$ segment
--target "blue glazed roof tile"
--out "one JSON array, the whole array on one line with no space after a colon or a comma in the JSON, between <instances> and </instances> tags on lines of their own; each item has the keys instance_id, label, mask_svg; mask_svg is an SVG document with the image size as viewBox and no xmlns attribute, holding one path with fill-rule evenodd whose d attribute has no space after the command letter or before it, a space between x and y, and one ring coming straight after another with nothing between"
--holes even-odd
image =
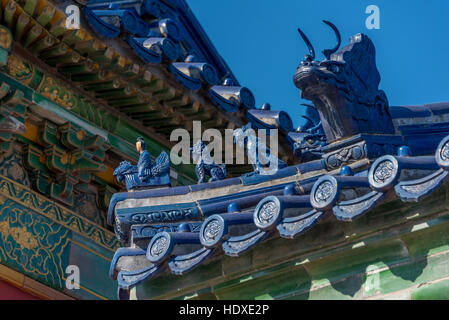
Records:
<instances>
[{"instance_id":1,"label":"blue glazed roof tile","mask_svg":"<svg viewBox=\"0 0 449 320\"><path fill-rule=\"evenodd\" d=\"M191 185L190 187L192 192L204 190L208 189L212 189L229 186L234 185L241 184L241 180L237 177L233 178L222 180L211 182L201 184Z\"/></svg>"},{"instance_id":2,"label":"blue glazed roof tile","mask_svg":"<svg viewBox=\"0 0 449 320\"><path fill-rule=\"evenodd\" d=\"M430 110L432 114L437 115L448 114L449 112L449 102L443 102L441 103L437 103L425 105Z\"/></svg>"},{"instance_id":3,"label":"blue glazed roof tile","mask_svg":"<svg viewBox=\"0 0 449 320\"><path fill-rule=\"evenodd\" d=\"M110 38L117 38L122 33L128 34L127 41L130 46L145 63L158 64L165 64L168 69L179 83L190 90L199 90L202 86L211 87L208 94L216 106L227 112L236 112L240 106L247 108L254 108L255 102L254 96L247 88L239 86L237 81L232 72L218 53L194 16L190 11L184 1L173 1L171 6L159 0L139 0L135 1L119 0L104 1L91 0L84 10L89 23L96 33L103 37ZM233 86L213 86L226 77L232 80ZM185 60L193 55L196 59L195 63ZM176 62L178 60L186 62Z\"/></svg>"},{"instance_id":4,"label":"blue glazed roof tile","mask_svg":"<svg viewBox=\"0 0 449 320\"><path fill-rule=\"evenodd\" d=\"M418 118L427 117L431 116L431 113L428 107L424 106L393 106L395 107L390 107L389 110L393 119L400 118Z\"/></svg>"},{"instance_id":5,"label":"blue glazed roof tile","mask_svg":"<svg viewBox=\"0 0 449 320\"><path fill-rule=\"evenodd\" d=\"M249 109L246 114L247 119L251 122L254 128L261 129L279 129L287 133L293 130L293 123L289 115L284 111L261 110L253 109Z\"/></svg>"}]
</instances>

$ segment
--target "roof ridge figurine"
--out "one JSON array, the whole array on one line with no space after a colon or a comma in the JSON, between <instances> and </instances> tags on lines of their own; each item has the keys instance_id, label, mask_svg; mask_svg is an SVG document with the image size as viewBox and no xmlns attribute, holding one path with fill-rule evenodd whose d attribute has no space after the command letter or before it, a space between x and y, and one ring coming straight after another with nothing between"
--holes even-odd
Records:
<instances>
[{"instance_id":1,"label":"roof ridge figurine","mask_svg":"<svg viewBox=\"0 0 449 320\"><path fill-rule=\"evenodd\" d=\"M121 162L119 166L115 169L113 174L116 178L118 182L125 180L127 190L168 186L170 186L170 159L168 154L164 150L155 160L152 164L151 155L147 150L145 141L142 137L138 137L136 143L136 149L140 154L137 165L133 165L127 160Z\"/></svg>"},{"instance_id":2,"label":"roof ridge figurine","mask_svg":"<svg viewBox=\"0 0 449 320\"><path fill-rule=\"evenodd\" d=\"M323 21L332 28L337 37L337 44L334 48L322 50L326 57L323 61L315 61L315 51L311 43L302 30L298 28L299 33L309 49L309 53L301 62L294 76L294 83L301 91L301 97L312 101L319 112L328 143L360 133L378 133L391 134L395 132L389 109L388 99L384 91L378 89L380 77L375 60L375 47L371 40L365 35L360 33L350 38L350 43L337 52L342 38L337 28L330 21Z\"/></svg>"},{"instance_id":3,"label":"roof ridge figurine","mask_svg":"<svg viewBox=\"0 0 449 320\"><path fill-rule=\"evenodd\" d=\"M276 173L279 169L288 166L284 162L271 153L271 149L259 140L261 139L257 136L252 128L251 121L249 123L238 129L234 130L233 137L234 135L234 143L244 150L244 146L246 145L246 153L250 162L253 166L254 172L249 174L254 174L271 175Z\"/></svg>"},{"instance_id":4,"label":"roof ridge figurine","mask_svg":"<svg viewBox=\"0 0 449 320\"><path fill-rule=\"evenodd\" d=\"M209 174L210 178L207 182L211 182L226 179L226 164L216 164L209 152L207 146L202 140L198 140L193 146L190 150L194 163L196 163L195 172L197 176L198 180L198 184L205 182L205 176Z\"/></svg>"}]
</instances>

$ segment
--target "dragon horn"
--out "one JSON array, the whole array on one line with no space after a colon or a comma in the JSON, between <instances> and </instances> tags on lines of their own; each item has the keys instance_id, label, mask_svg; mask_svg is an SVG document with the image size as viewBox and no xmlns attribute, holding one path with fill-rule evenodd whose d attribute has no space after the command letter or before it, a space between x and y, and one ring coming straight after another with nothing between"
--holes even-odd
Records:
<instances>
[{"instance_id":1,"label":"dragon horn","mask_svg":"<svg viewBox=\"0 0 449 320\"><path fill-rule=\"evenodd\" d=\"M312 60L315 58L315 51L312 44L311 43L305 34L304 34L300 28L298 28L298 31L301 37L307 46Z\"/></svg>"},{"instance_id":2,"label":"dragon horn","mask_svg":"<svg viewBox=\"0 0 449 320\"><path fill-rule=\"evenodd\" d=\"M323 22L333 29L334 33L335 32L337 39L337 43L335 47L331 49L324 49L322 52L325 57L329 60L330 59L330 55L336 52L339 48L341 44L341 37L340 33L335 25L329 21L323 20Z\"/></svg>"}]
</instances>

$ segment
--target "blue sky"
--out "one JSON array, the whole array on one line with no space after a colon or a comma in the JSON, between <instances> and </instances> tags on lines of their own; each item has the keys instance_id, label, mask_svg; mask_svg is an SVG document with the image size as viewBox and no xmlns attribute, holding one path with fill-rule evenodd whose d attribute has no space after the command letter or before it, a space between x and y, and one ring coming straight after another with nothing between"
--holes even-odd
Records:
<instances>
[{"instance_id":1,"label":"blue sky","mask_svg":"<svg viewBox=\"0 0 449 320\"><path fill-rule=\"evenodd\" d=\"M298 90L293 84L292 78L298 64L307 52L307 48L299 36L296 29L299 25L314 45L318 61L323 58L320 50L335 46L335 36L329 28L320 21L329 20L339 28L342 36L342 46L347 44L349 37L359 32L367 34L375 43L377 65L382 79L379 87L386 92L391 105L416 105L436 102L449 101L449 1L445 0L410 1L402 0L338 0L186 0L217 49L233 71L241 84L249 88L255 96L257 107L266 102L270 102L272 109L288 111L296 127L300 122L301 108L300 103L308 102L300 99ZM365 25L365 21L368 16L365 12L367 5L377 5L380 10L380 30L368 30Z\"/></svg>"}]
</instances>

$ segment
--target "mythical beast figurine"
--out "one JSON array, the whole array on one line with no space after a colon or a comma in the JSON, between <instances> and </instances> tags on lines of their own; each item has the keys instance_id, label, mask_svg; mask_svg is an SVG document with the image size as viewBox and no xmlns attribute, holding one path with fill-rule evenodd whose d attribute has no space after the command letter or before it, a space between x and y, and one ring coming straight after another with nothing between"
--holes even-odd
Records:
<instances>
[{"instance_id":1,"label":"mythical beast figurine","mask_svg":"<svg viewBox=\"0 0 449 320\"><path fill-rule=\"evenodd\" d=\"M208 182L211 182L226 179L226 168L225 164L216 164L210 155L206 145L199 139L190 150L193 160L196 164L195 171L198 179L198 183L202 183L205 182L205 176L207 175L211 176Z\"/></svg>"},{"instance_id":2,"label":"mythical beast figurine","mask_svg":"<svg viewBox=\"0 0 449 320\"><path fill-rule=\"evenodd\" d=\"M290 132L287 137L293 141L293 154L303 162L305 162L320 159L323 153L322 149L327 143L322 124L317 109L312 105L302 104L305 108L305 113L301 117L306 120L304 124L297 128L296 132Z\"/></svg>"},{"instance_id":3,"label":"mythical beast figurine","mask_svg":"<svg viewBox=\"0 0 449 320\"><path fill-rule=\"evenodd\" d=\"M233 137L234 143L242 150L246 150L246 154L254 170L252 174L272 175L276 173L278 169L286 167L286 163L281 160L274 154L272 154L270 149L256 135L252 127L250 122L241 128L234 130Z\"/></svg>"},{"instance_id":4,"label":"mythical beast figurine","mask_svg":"<svg viewBox=\"0 0 449 320\"><path fill-rule=\"evenodd\" d=\"M375 59L375 48L371 40L365 34L358 34L350 38L350 43L337 52L341 43L341 37L337 28L330 21L322 21L333 29L337 38L337 44L334 48L322 50L326 60L320 61L315 61L315 50L306 35L298 28L299 33L309 49L309 53L298 67L293 79L295 84L301 91L301 97L312 101L319 113L328 143L360 133L381 133L389 134L394 133L394 129L390 114L388 101L384 91L378 89L380 75L377 69Z\"/></svg>"},{"instance_id":5,"label":"mythical beast figurine","mask_svg":"<svg viewBox=\"0 0 449 320\"><path fill-rule=\"evenodd\" d=\"M136 142L136 148L140 155L137 166L132 164L128 161L122 161L119 166L115 169L113 174L116 178L118 182L125 180L127 190L143 188L150 188L155 187L170 186L170 159L167 153L163 151L152 164L150 153L146 149L146 145L143 138L139 137Z\"/></svg>"}]
</instances>

